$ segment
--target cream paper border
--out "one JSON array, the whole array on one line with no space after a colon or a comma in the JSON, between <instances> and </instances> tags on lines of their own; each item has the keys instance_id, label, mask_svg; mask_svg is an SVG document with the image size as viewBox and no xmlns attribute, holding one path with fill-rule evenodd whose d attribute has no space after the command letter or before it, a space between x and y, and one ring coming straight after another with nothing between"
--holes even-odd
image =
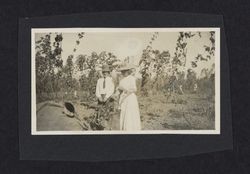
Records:
<instances>
[{"instance_id":1,"label":"cream paper border","mask_svg":"<svg viewBox=\"0 0 250 174\"><path fill-rule=\"evenodd\" d=\"M31 31L31 72L32 70L31 77L31 109L31 134L34 135L101 135L124 134L220 134L220 28L32 28ZM68 33L81 32L181 32L181 31L185 32L186 31L194 32L203 31L215 31L215 129L213 130L152 130L130 131L72 131L37 131L36 120L36 89L35 66L35 33L58 32Z\"/></svg>"}]
</instances>

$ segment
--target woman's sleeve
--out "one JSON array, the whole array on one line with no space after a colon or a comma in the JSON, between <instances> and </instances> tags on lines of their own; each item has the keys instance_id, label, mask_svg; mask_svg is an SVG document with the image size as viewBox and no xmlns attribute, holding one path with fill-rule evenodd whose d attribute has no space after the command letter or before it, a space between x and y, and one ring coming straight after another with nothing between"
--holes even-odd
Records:
<instances>
[{"instance_id":1,"label":"woman's sleeve","mask_svg":"<svg viewBox=\"0 0 250 174\"><path fill-rule=\"evenodd\" d=\"M120 90L124 90L124 87L121 82L123 80L120 80L118 86L119 91Z\"/></svg>"},{"instance_id":2,"label":"woman's sleeve","mask_svg":"<svg viewBox=\"0 0 250 174\"><path fill-rule=\"evenodd\" d=\"M136 78L133 76L132 76L130 84L131 84L130 89L132 92L136 92L137 91L136 82Z\"/></svg>"}]
</instances>

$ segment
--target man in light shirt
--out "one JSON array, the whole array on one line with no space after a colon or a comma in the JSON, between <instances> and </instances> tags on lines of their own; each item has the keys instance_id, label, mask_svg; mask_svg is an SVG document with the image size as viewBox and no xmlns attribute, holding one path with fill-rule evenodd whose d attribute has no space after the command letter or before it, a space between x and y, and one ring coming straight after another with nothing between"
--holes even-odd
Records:
<instances>
[{"instance_id":1,"label":"man in light shirt","mask_svg":"<svg viewBox=\"0 0 250 174\"><path fill-rule=\"evenodd\" d=\"M108 65L104 65L102 68L102 78L98 79L96 87L96 97L98 98L98 102L99 108L98 106L97 114L95 118L95 125L94 129L100 130L107 129L113 129L111 128L112 120L112 116L111 112L114 111L114 100L112 97L113 94L115 89L115 85L114 85L112 77L110 75L110 70Z\"/></svg>"},{"instance_id":2,"label":"man in light shirt","mask_svg":"<svg viewBox=\"0 0 250 174\"><path fill-rule=\"evenodd\" d=\"M98 98L98 102L99 104L104 103L111 97L114 92L115 87L113 81L112 77L110 77L110 70L108 65L104 65L102 68L102 73L103 77L99 79L98 79L96 87L96 97Z\"/></svg>"}]
</instances>

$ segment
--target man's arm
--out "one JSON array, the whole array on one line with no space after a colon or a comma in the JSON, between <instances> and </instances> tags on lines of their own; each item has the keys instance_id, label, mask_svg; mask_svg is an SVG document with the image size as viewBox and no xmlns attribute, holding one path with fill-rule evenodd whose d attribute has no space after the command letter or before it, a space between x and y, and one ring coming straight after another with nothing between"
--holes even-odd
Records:
<instances>
[{"instance_id":1,"label":"man's arm","mask_svg":"<svg viewBox=\"0 0 250 174\"><path fill-rule=\"evenodd\" d=\"M108 86L107 94L106 95L106 99L108 99L114 92L115 88L114 83L112 78L111 77L110 82Z\"/></svg>"}]
</instances>

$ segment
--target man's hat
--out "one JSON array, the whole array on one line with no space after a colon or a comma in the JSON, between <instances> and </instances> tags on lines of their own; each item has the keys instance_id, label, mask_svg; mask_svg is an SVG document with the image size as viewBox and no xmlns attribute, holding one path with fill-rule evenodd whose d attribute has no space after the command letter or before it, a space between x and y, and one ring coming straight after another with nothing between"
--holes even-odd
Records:
<instances>
[{"instance_id":1,"label":"man's hat","mask_svg":"<svg viewBox=\"0 0 250 174\"><path fill-rule=\"evenodd\" d=\"M72 117L76 116L75 115L75 110L74 105L70 102L65 102L64 105L64 112L67 116Z\"/></svg>"},{"instance_id":2,"label":"man's hat","mask_svg":"<svg viewBox=\"0 0 250 174\"><path fill-rule=\"evenodd\" d=\"M105 72L110 72L110 70L109 65L103 65L102 67L102 71Z\"/></svg>"}]
</instances>

